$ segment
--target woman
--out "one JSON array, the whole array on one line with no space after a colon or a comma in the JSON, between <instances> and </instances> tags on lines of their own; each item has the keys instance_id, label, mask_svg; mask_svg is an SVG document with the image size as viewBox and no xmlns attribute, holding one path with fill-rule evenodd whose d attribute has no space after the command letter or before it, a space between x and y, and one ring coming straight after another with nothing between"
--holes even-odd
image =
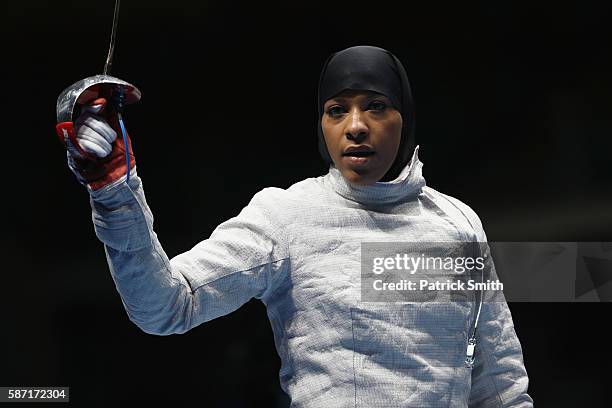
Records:
<instances>
[{"instance_id":1,"label":"woman","mask_svg":"<svg viewBox=\"0 0 612 408\"><path fill-rule=\"evenodd\" d=\"M98 165L69 159L72 170L89 185L96 235L104 243L111 272L130 319L147 333L162 335L184 332L204 322L228 314L255 296L266 305L281 362L280 381L295 407L467 407L532 407L521 350L506 302L449 304L361 302L360 294L360 250L362 242L487 241L479 219L469 207L426 186L414 141L414 109L407 77L399 60L385 49L359 45L331 55L322 69L319 86L319 149L330 168L326 175L301 181L287 189L267 188L257 193L239 215L219 225L210 237L169 261L153 230L153 218L134 167L127 185L121 147L114 141L116 133L97 113L84 113L76 130L84 149L104 157ZM474 365L464 363L467 349L469 355L471 334L476 343ZM89 110L97 112L103 107L100 103Z\"/></svg>"}]
</instances>

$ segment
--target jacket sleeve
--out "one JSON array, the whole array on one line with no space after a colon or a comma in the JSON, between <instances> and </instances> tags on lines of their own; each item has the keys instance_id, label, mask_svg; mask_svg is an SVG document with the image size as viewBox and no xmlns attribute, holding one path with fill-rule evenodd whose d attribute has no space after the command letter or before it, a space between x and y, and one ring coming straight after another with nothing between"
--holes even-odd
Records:
<instances>
[{"instance_id":1,"label":"jacket sleeve","mask_svg":"<svg viewBox=\"0 0 612 408\"><path fill-rule=\"evenodd\" d=\"M533 407L533 401L527 392L528 388L528 376L524 365L521 345L515 332L511 314L502 292L498 291L486 291L484 297L476 335L475 361L472 371L472 384L469 401L469 408ZM486 259L491 272L487 279L496 280L497 276L488 246L486 244ZM486 242L485 236L480 242Z\"/></svg>"},{"instance_id":2,"label":"jacket sleeve","mask_svg":"<svg viewBox=\"0 0 612 408\"><path fill-rule=\"evenodd\" d=\"M271 289L276 276L286 267L288 257L283 245L282 230L266 204L266 189L256 194L248 205L235 217L219 225L209 237L190 250L169 260L161 246L153 229L153 216L146 202L141 180L135 172L131 174L129 185L125 183L125 177L97 191L89 190L93 221L96 234L104 245L111 274L130 320L147 333L161 335L185 332L204 322L234 311L253 297L264 299Z\"/></svg>"}]
</instances>

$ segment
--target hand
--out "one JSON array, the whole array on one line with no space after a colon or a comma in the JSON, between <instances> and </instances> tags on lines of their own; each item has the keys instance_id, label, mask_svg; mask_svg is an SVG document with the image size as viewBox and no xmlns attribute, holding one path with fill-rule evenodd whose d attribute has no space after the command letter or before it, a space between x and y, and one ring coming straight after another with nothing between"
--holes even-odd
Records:
<instances>
[{"instance_id":1,"label":"hand","mask_svg":"<svg viewBox=\"0 0 612 408\"><path fill-rule=\"evenodd\" d=\"M120 128L117 113L107 107L107 101L102 97L91 102L82 108L82 113L75 122L74 140L78 146L70 148L69 144L65 142L68 148L68 165L81 183L86 184L95 191L123 177L127 171L125 154L126 150L123 137L117 137ZM135 159L132 150L132 145L128 135L130 162L130 170L135 167Z\"/></svg>"},{"instance_id":2,"label":"hand","mask_svg":"<svg viewBox=\"0 0 612 408\"><path fill-rule=\"evenodd\" d=\"M77 143L81 149L90 155L94 155L99 158L103 158L109 155L112 150L112 145L117 137L117 132L111 127L107 121L101 114L106 105L106 100L102 97L91 102L90 105L83 107L83 112L76 121L75 127Z\"/></svg>"}]
</instances>

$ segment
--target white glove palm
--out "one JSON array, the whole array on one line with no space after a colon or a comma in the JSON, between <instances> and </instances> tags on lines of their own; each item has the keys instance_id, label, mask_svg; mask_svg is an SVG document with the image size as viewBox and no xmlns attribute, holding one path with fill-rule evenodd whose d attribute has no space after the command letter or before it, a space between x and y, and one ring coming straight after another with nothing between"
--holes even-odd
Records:
<instances>
[{"instance_id":1,"label":"white glove palm","mask_svg":"<svg viewBox=\"0 0 612 408\"><path fill-rule=\"evenodd\" d=\"M76 138L79 145L86 152L97 156L101 158L105 157L111 153L112 149L112 143L116 140L117 134L103 117L98 114L104 106L102 103L97 105L87 106L83 108L83 112L76 121Z\"/></svg>"}]
</instances>

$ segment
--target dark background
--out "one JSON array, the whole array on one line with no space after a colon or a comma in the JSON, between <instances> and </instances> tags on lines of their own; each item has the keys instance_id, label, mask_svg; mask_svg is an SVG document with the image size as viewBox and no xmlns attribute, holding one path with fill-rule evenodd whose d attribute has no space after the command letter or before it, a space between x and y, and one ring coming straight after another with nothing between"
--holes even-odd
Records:
<instances>
[{"instance_id":1,"label":"dark background","mask_svg":"<svg viewBox=\"0 0 612 408\"><path fill-rule=\"evenodd\" d=\"M502 1L469 3L310 2L167 1L123 0L113 74L137 85L143 93L142 103L129 107L125 115L148 200L156 218L156 230L169 256L177 255L209 236L216 225L238 213L258 190L268 186L284 187L326 171L316 148L316 87L320 68L328 54L351 45L368 44L388 48L402 60L412 83L417 109L417 136L427 184L468 203L481 217L491 241L612 241L612 113L611 3ZM287 406L277 381L279 363L263 304L252 301L234 313L201 326L181 336L158 337L145 334L129 321L109 275L102 247L93 233L87 194L65 166L65 154L54 133L56 97L68 84L103 71L114 1L99 2L67 1L7 3L2 10L3 122L3 265L1 279L0 386L70 386L72 406L100 407L137 405L222 407ZM608 407L612 354L607 336L612 308L609 303L511 303L511 309L530 378L530 392L538 407Z\"/></svg>"}]
</instances>

